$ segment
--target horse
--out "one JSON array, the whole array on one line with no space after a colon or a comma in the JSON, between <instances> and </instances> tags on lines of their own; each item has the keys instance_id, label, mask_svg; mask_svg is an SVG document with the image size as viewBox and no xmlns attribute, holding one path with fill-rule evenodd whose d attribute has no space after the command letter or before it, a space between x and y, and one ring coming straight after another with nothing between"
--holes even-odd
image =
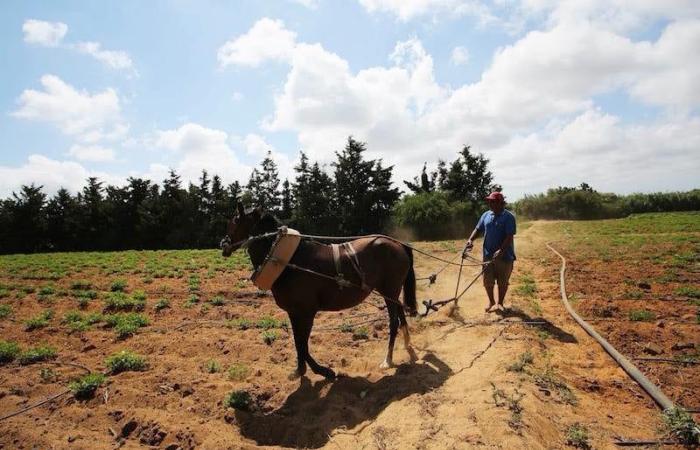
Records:
<instances>
[{"instance_id":1,"label":"horse","mask_svg":"<svg viewBox=\"0 0 700 450\"><path fill-rule=\"evenodd\" d=\"M379 367L386 368L393 366L393 349L398 330L402 328L404 345L413 363L417 358L410 341L406 312L412 316L416 315L416 284L413 262L412 249L392 238L380 234L354 239L338 239L337 242L350 242L356 256L334 257L332 246L310 239L302 239L289 262L293 267L287 266L273 284L271 290L276 304L287 313L292 327L297 356L297 367L289 378L303 377L306 372L307 362L313 372L328 379L333 379L337 376L332 369L318 364L310 355L308 342L316 316L319 311L338 311L354 307L364 301L373 290L384 298L389 319L389 336L386 357ZM222 256L228 257L245 243L252 263L256 270L263 264L275 240L274 232L282 225L274 215L264 211L261 207L245 209L239 203L236 215L227 224L227 235L221 243ZM338 275L348 282L343 284L337 282ZM403 305L398 299L403 288Z\"/></svg>"}]
</instances>

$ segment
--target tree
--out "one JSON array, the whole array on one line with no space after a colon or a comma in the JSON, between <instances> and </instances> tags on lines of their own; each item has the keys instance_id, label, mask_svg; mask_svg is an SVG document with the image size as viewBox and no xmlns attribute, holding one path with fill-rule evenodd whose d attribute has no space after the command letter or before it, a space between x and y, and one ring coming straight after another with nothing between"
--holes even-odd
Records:
<instances>
[{"instance_id":1,"label":"tree","mask_svg":"<svg viewBox=\"0 0 700 450\"><path fill-rule=\"evenodd\" d=\"M42 191L43 186L38 186L31 184L30 186L22 185L19 193L12 192L12 199L5 200L3 210L7 214L5 234L7 239L5 243L9 251L18 252L34 252L46 248L46 222L45 211L46 195Z\"/></svg>"},{"instance_id":2,"label":"tree","mask_svg":"<svg viewBox=\"0 0 700 450\"><path fill-rule=\"evenodd\" d=\"M471 154L471 146L465 146L460 153L460 157L451 163L449 169L443 162L438 168L438 180L439 188L449 194L451 200L469 201L475 206L481 205L484 199L490 191L492 186L493 176L488 169L489 160L481 154Z\"/></svg>"},{"instance_id":3,"label":"tree","mask_svg":"<svg viewBox=\"0 0 700 450\"><path fill-rule=\"evenodd\" d=\"M49 250L62 251L69 251L75 249L78 241L79 217L78 205L76 201L65 188L60 188L52 198L48 202L46 206L47 236Z\"/></svg>"},{"instance_id":4,"label":"tree","mask_svg":"<svg viewBox=\"0 0 700 450\"><path fill-rule=\"evenodd\" d=\"M297 174L295 182L292 186L292 195L294 199L294 204L291 221L294 226L307 233L333 234L337 232L337 221L333 201L334 183L330 176L316 163L309 165L307 156L302 151L299 165L294 168Z\"/></svg>"},{"instance_id":5,"label":"tree","mask_svg":"<svg viewBox=\"0 0 700 450\"><path fill-rule=\"evenodd\" d=\"M405 180L403 181L406 186L414 193L427 193L435 191L436 185L436 181L438 174L437 170L433 172L428 175L427 170L427 163L424 163L420 176L420 181L418 176L414 177L413 182Z\"/></svg>"},{"instance_id":6,"label":"tree","mask_svg":"<svg viewBox=\"0 0 700 450\"><path fill-rule=\"evenodd\" d=\"M291 186L288 180L286 179L284 180L281 196L281 209L278 217L284 221L291 219L293 208L293 203L294 201Z\"/></svg>"},{"instance_id":7,"label":"tree","mask_svg":"<svg viewBox=\"0 0 700 450\"><path fill-rule=\"evenodd\" d=\"M261 162L260 171L256 167L251 174L247 187L251 200L257 205L268 211L275 213L279 212L281 201L281 194L278 188L280 183L277 167L271 156L271 152L268 151L266 158Z\"/></svg>"}]
</instances>

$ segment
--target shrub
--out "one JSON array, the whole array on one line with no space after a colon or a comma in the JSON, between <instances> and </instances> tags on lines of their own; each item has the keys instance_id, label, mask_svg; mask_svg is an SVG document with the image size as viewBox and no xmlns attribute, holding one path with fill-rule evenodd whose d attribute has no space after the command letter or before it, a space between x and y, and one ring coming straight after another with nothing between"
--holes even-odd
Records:
<instances>
[{"instance_id":1,"label":"shrub","mask_svg":"<svg viewBox=\"0 0 700 450\"><path fill-rule=\"evenodd\" d=\"M575 423L568 427L566 433L566 444L577 448L590 449L589 436L587 428L579 423Z\"/></svg>"},{"instance_id":2,"label":"shrub","mask_svg":"<svg viewBox=\"0 0 700 450\"><path fill-rule=\"evenodd\" d=\"M464 237L474 226L478 218L470 204L462 201L450 201L448 193L437 191L404 196L394 207L393 212L394 225L399 227L408 229L419 239L431 240L435 239Z\"/></svg>"},{"instance_id":3,"label":"shrub","mask_svg":"<svg viewBox=\"0 0 700 450\"><path fill-rule=\"evenodd\" d=\"M118 279L120 280L116 280L111 283L110 290L113 292L124 292L126 289L127 285L128 285L126 280Z\"/></svg>"},{"instance_id":4,"label":"shrub","mask_svg":"<svg viewBox=\"0 0 700 450\"><path fill-rule=\"evenodd\" d=\"M230 380L241 381L245 379L248 375L249 369L245 364L235 363L229 367L228 372L228 377Z\"/></svg>"},{"instance_id":5,"label":"shrub","mask_svg":"<svg viewBox=\"0 0 700 450\"><path fill-rule=\"evenodd\" d=\"M199 303L199 298L197 294L193 294L184 302L183 307L187 308L191 308L198 303Z\"/></svg>"},{"instance_id":6,"label":"shrub","mask_svg":"<svg viewBox=\"0 0 700 450\"><path fill-rule=\"evenodd\" d=\"M27 365L39 362L50 360L56 358L57 352L55 348L48 346L40 346L38 347L34 347L20 353L18 357L18 362L22 365Z\"/></svg>"},{"instance_id":7,"label":"shrub","mask_svg":"<svg viewBox=\"0 0 700 450\"><path fill-rule=\"evenodd\" d=\"M10 305L2 304L0 304L0 319L2 319L7 317L12 314L12 309Z\"/></svg>"},{"instance_id":8,"label":"shrub","mask_svg":"<svg viewBox=\"0 0 700 450\"><path fill-rule=\"evenodd\" d=\"M235 328L241 330L246 330L252 327L253 323L249 320L244 318L236 318L238 319L234 319L230 320L226 323L229 328Z\"/></svg>"},{"instance_id":9,"label":"shrub","mask_svg":"<svg viewBox=\"0 0 700 450\"><path fill-rule=\"evenodd\" d=\"M690 447L700 444L700 428L693 420L692 416L685 410L681 408L675 407L664 412L663 417L664 423L668 432L683 444Z\"/></svg>"},{"instance_id":10,"label":"shrub","mask_svg":"<svg viewBox=\"0 0 700 450\"><path fill-rule=\"evenodd\" d=\"M698 299L700 298L700 288L699 288L692 286L683 286L675 290L675 294L688 297Z\"/></svg>"},{"instance_id":11,"label":"shrub","mask_svg":"<svg viewBox=\"0 0 700 450\"><path fill-rule=\"evenodd\" d=\"M256 322L256 328L258 328L266 330L278 328L286 328L286 322L274 318L269 316L265 316Z\"/></svg>"},{"instance_id":12,"label":"shrub","mask_svg":"<svg viewBox=\"0 0 700 450\"><path fill-rule=\"evenodd\" d=\"M44 297L52 295L56 292L54 287L49 285L43 287L39 290L38 294L40 297Z\"/></svg>"},{"instance_id":13,"label":"shrub","mask_svg":"<svg viewBox=\"0 0 700 450\"><path fill-rule=\"evenodd\" d=\"M225 399L224 406L240 410L249 410L252 400L250 395L247 391L243 390L237 390L230 393L228 397Z\"/></svg>"},{"instance_id":14,"label":"shrub","mask_svg":"<svg viewBox=\"0 0 700 450\"><path fill-rule=\"evenodd\" d=\"M277 338L277 334L275 330L264 330L261 335L262 337L263 342L267 344L267 345L271 345Z\"/></svg>"},{"instance_id":15,"label":"shrub","mask_svg":"<svg viewBox=\"0 0 700 450\"><path fill-rule=\"evenodd\" d=\"M649 321L654 320L656 316L652 311L644 310L633 310L629 312L629 319L633 321Z\"/></svg>"},{"instance_id":16,"label":"shrub","mask_svg":"<svg viewBox=\"0 0 700 450\"><path fill-rule=\"evenodd\" d=\"M0 340L0 365L8 363L13 361L17 356L20 352L20 349L16 342Z\"/></svg>"},{"instance_id":17,"label":"shrub","mask_svg":"<svg viewBox=\"0 0 700 450\"><path fill-rule=\"evenodd\" d=\"M71 289L74 290L87 290L92 288L92 284L89 282L85 280L75 280L71 285Z\"/></svg>"},{"instance_id":18,"label":"shrub","mask_svg":"<svg viewBox=\"0 0 700 450\"><path fill-rule=\"evenodd\" d=\"M160 311L167 308L170 308L170 302L166 299L160 299L154 306L155 311Z\"/></svg>"},{"instance_id":19,"label":"shrub","mask_svg":"<svg viewBox=\"0 0 700 450\"><path fill-rule=\"evenodd\" d=\"M25 331L30 331L48 326L49 321L53 316L53 310L46 310L38 315L29 319L24 322L25 326Z\"/></svg>"},{"instance_id":20,"label":"shrub","mask_svg":"<svg viewBox=\"0 0 700 450\"><path fill-rule=\"evenodd\" d=\"M516 362L508 366L507 369L508 371L519 372L523 372L525 367L533 362L534 358L531 352L527 351L525 353L521 354Z\"/></svg>"},{"instance_id":21,"label":"shrub","mask_svg":"<svg viewBox=\"0 0 700 450\"><path fill-rule=\"evenodd\" d=\"M147 318L141 314L135 313L129 313L127 314L112 314L104 317L106 323L108 327L113 328L118 338L123 339L132 335L140 328L148 325L149 323Z\"/></svg>"},{"instance_id":22,"label":"shrub","mask_svg":"<svg viewBox=\"0 0 700 450\"><path fill-rule=\"evenodd\" d=\"M223 306L225 303L225 299L221 296L216 296L210 300L210 303L215 306Z\"/></svg>"},{"instance_id":23,"label":"shrub","mask_svg":"<svg viewBox=\"0 0 700 450\"><path fill-rule=\"evenodd\" d=\"M344 333L351 333L355 330L354 329L351 323L343 322L340 326L340 331Z\"/></svg>"},{"instance_id":24,"label":"shrub","mask_svg":"<svg viewBox=\"0 0 700 450\"><path fill-rule=\"evenodd\" d=\"M355 340L368 339L369 335L369 330L366 326L362 326L357 328L353 331L353 339Z\"/></svg>"},{"instance_id":25,"label":"shrub","mask_svg":"<svg viewBox=\"0 0 700 450\"><path fill-rule=\"evenodd\" d=\"M215 360L209 360L205 363L204 368L207 373L216 373L220 372L221 368L220 364Z\"/></svg>"},{"instance_id":26,"label":"shrub","mask_svg":"<svg viewBox=\"0 0 700 450\"><path fill-rule=\"evenodd\" d=\"M147 365L145 358L132 352L125 350L111 355L104 361L111 374L116 374L127 371L142 371L146 369Z\"/></svg>"},{"instance_id":27,"label":"shrub","mask_svg":"<svg viewBox=\"0 0 700 450\"><path fill-rule=\"evenodd\" d=\"M105 311L142 311L145 307L145 294L142 295L138 292L134 293L131 297L122 292L111 292L105 300Z\"/></svg>"},{"instance_id":28,"label":"shrub","mask_svg":"<svg viewBox=\"0 0 700 450\"><path fill-rule=\"evenodd\" d=\"M92 398L94 395L96 390L104 383L106 379L105 375L98 373L90 373L69 384L69 388L75 397L82 400Z\"/></svg>"}]
</instances>

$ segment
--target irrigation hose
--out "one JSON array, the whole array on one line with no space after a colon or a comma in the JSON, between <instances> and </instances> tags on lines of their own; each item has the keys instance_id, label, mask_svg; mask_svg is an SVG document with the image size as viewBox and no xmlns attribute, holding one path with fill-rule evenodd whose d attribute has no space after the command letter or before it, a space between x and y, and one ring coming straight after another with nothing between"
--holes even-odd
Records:
<instances>
[{"instance_id":1,"label":"irrigation hose","mask_svg":"<svg viewBox=\"0 0 700 450\"><path fill-rule=\"evenodd\" d=\"M654 384L632 363L616 349L575 312L568 300L565 285L566 259L556 250L550 244L545 245L561 259L562 263L560 271L560 286L562 303L567 311L571 316L591 337L595 339L632 379L638 383L647 393L664 411L669 410L674 408L674 403Z\"/></svg>"}]
</instances>

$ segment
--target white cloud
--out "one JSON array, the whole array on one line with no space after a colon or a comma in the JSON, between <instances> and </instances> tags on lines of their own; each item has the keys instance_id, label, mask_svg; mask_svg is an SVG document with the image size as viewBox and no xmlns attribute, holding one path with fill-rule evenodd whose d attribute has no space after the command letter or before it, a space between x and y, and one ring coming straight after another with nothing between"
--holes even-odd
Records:
<instances>
[{"instance_id":1,"label":"white cloud","mask_svg":"<svg viewBox=\"0 0 700 450\"><path fill-rule=\"evenodd\" d=\"M262 18L254 24L248 32L232 40L228 41L219 48L217 58L221 67L232 65L255 67L268 60L288 61L291 57L295 46L296 33L287 30L281 20L273 20L269 18Z\"/></svg>"},{"instance_id":2,"label":"white cloud","mask_svg":"<svg viewBox=\"0 0 700 450\"><path fill-rule=\"evenodd\" d=\"M238 102L242 100L244 98L244 94L241 92L237 91L233 93L231 98L234 102Z\"/></svg>"},{"instance_id":3,"label":"white cloud","mask_svg":"<svg viewBox=\"0 0 700 450\"><path fill-rule=\"evenodd\" d=\"M455 18L468 15L476 18L481 25L500 21L491 9L493 5L489 5L482 1L474 0L359 0L359 2L365 9L368 13L388 13L394 15L400 20L406 22L422 16L430 16L435 19L439 16L445 16ZM495 2L497 6L500 2Z\"/></svg>"},{"instance_id":4,"label":"white cloud","mask_svg":"<svg viewBox=\"0 0 700 450\"><path fill-rule=\"evenodd\" d=\"M204 168L210 175L217 174L225 180L232 181L232 180L247 181L251 168L241 162L233 150L228 144L228 135L224 131L208 128L195 123L186 123L178 128L159 132L155 142L155 146L174 152L180 159L174 168L182 177L184 181L196 181ZM156 164L150 169L160 171L165 166Z\"/></svg>"},{"instance_id":5,"label":"white cloud","mask_svg":"<svg viewBox=\"0 0 700 450\"><path fill-rule=\"evenodd\" d=\"M243 139L241 143L247 154L254 156L260 160L264 159L267 155L269 151L272 158L277 165L279 176L282 181L286 179L291 181L296 177L293 168L296 162L291 159L288 155L280 152L273 146L265 140L263 136L254 133L250 133Z\"/></svg>"},{"instance_id":6,"label":"white cloud","mask_svg":"<svg viewBox=\"0 0 700 450\"><path fill-rule=\"evenodd\" d=\"M121 70L130 70L135 76L136 74L132 60L128 53L124 51L102 50L100 42L80 42L75 45L75 47L79 52L90 55L97 60L111 68Z\"/></svg>"},{"instance_id":7,"label":"white cloud","mask_svg":"<svg viewBox=\"0 0 700 450\"><path fill-rule=\"evenodd\" d=\"M0 166L0 197L5 198L10 195L12 191L18 191L21 185L28 185L32 183L44 186L43 192L51 194L63 187L72 192L77 192L83 187L87 178L91 176L95 176L111 184L119 184L125 181L121 178L104 173L89 171L79 163L71 161L58 161L42 155L32 154L28 158L26 163L18 167Z\"/></svg>"},{"instance_id":8,"label":"white cloud","mask_svg":"<svg viewBox=\"0 0 700 450\"><path fill-rule=\"evenodd\" d=\"M465 65L468 63L470 55L468 49L462 46L458 46L452 49L450 61L455 66Z\"/></svg>"},{"instance_id":9,"label":"white cloud","mask_svg":"<svg viewBox=\"0 0 700 450\"><path fill-rule=\"evenodd\" d=\"M24 22L22 28L24 35L24 41L31 44L51 47L55 47L59 45L65 36L68 30L68 26L64 23L58 22L50 22L39 20L29 19Z\"/></svg>"},{"instance_id":10,"label":"white cloud","mask_svg":"<svg viewBox=\"0 0 700 450\"><path fill-rule=\"evenodd\" d=\"M319 5L321 0L290 0L291 2L299 4L307 8L312 9L316 9Z\"/></svg>"},{"instance_id":11,"label":"white cloud","mask_svg":"<svg viewBox=\"0 0 700 450\"><path fill-rule=\"evenodd\" d=\"M121 118L120 100L115 90L111 88L92 94L85 91L79 91L56 76L52 75L44 75L41 79L43 90L26 89L18 98L19 108L11 114L17 118L50 123L56 126L65 134L94 142L109 134L124 132L126 127Z\"/></svg>"},{"instance_id":12,"label":"white cloud","mask_svg":"<svg viewBox=\"0 0 700 450\"><path fill-rule=\"evenodd\" d=\"M95 145L86 146L80 145L73 145L68 152L70 155L81 161L102 162L110 162L115 160L113 149Z\"/></svg>"}]
</instances>

